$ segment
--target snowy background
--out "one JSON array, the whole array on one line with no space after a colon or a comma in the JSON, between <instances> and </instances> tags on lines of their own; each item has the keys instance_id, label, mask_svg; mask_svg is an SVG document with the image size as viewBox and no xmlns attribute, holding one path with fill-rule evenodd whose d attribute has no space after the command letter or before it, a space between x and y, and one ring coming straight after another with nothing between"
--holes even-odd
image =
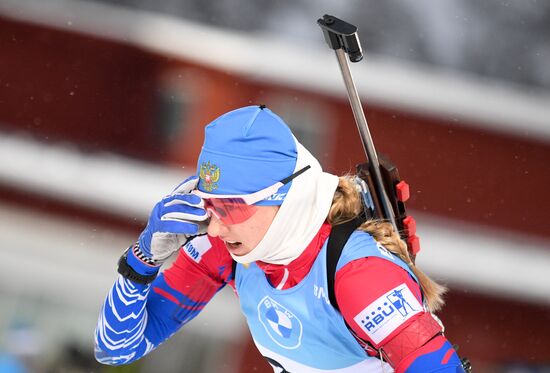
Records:
<instances>
[{"instance_id":1,"label":"snowy background","mask_svg":"<svg viewBox=\"0 0 550 373\"><path fill-rule=\"evenodd\" d=\"M471 72L481 77L497 78L531 86L550 88L550 2L538 0L442 0L438 1L424 0L351 0L347 1L319 0L276 1L270 0L229 0L225 1L207 0L172 0L162 1L138 0L101 0L103 2L166 14L239 31L274 34L293 43L318 43L318 29L311 27L311 21L324 13L336 16L358 26L364 50L397 59L411 61Z\"/></svg>"}]
</instances>

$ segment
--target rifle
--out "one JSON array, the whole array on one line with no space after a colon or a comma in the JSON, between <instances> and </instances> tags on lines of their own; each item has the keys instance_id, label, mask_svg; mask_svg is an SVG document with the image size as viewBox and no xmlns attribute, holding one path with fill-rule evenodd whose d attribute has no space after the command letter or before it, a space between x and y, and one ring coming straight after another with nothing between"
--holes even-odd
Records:
<instances>
[{"instance_id":1,"label":"rifle","mask_svg":"<svg viewBox=\"0 0 550 373\"><path fill-rule=\"evenodd\" d=\"M420 248L419 239L416 233L416 222L412 217L407 215L404 203L409 199L410 193L408 184L400 178L397 168L388 157L376 152L374 145L357 91L346 58L346 53L352 63L362 61L363 54L357 34L357 27L330 15L325 15L317 21L323 32L326 41L330 48L334 50L340 67L354 116L367 158L366 162L356 165L357 176L364 181L370 195L366 199L366 205L372 217L390 221L403 240L407 243L408 250L413 263ZM464 371L470 373L473 369L467 357L460 360Z\"/></svg>"},{"instance_id":2,"label":"rifle","mask_svg":"<svg viewBox=\"0 0 550 373\"><path fill-rule=\"evenodd\" d=\"M409 185L401 179L397 168L387 156L376 152L363 109L346 58L346 53L352 63L360 62L364 56L357 33L357 27L330 15L325 15L316 22L321 28L328 46L335 51L337 59L347 91L348 96L367 160L356 166L357 174L366 184L372 204L371 213L374 218L389 221L407 244L408 250L413 263L420 248L419 239L416 233L416 223L414 219L406 214L405 203L410 197Z\"/></svg>"}]
</instances>

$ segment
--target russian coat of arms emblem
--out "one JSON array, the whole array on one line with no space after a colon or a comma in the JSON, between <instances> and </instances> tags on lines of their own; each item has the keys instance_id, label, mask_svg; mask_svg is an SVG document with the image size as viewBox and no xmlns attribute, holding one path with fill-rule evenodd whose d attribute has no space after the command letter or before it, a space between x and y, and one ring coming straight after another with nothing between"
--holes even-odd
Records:
<instances>
[{"instance_id":1,"label":"russian coat of arms emblem","mask_svg":"<svg viewBox=\"0 0 550 373\"><path fill-rule=\"evenodd\" d=\"M202 184L203 189L207 192L211 192L218 187L217 183L220 178L220 171L219 167L214 164L211 164L209 160L208 162L201 163L199 178Z\"/></svg>"}]
</instances>

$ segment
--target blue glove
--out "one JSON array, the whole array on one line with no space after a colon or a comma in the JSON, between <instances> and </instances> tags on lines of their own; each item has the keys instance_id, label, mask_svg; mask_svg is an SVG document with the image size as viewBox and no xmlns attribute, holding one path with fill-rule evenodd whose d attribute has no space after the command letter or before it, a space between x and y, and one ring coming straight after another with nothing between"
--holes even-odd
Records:
<instances>
[{"instance_id":1,"label":"blue glove","mask_svg":"<svg viewBox=\"0 0 550 373\"><path fill-rule=\"evenodd\" d=\"M175 188L173 192L157 203L151 212L147 226L141 234L138 241L139 250L137 256L133 249L128 256L128 264L138 272L144 274L155 273L165 260L182 246L190 237L206 233L208 222L208 215L205 209L203 199L189 192L195 189L199 179L195 176L187 179Z\"/></svg>"}]
</instances>

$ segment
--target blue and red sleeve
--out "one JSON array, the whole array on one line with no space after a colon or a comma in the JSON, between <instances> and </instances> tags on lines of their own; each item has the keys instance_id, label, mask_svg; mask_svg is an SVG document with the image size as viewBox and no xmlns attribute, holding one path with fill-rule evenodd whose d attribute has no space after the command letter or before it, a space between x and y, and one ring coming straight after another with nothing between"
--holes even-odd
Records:
<instances>
[{"instance_id":1,"label":"blue and red sleeve","mask_svg":"<svg viewBox=\"0 0 550 373\"><path fill-rule=\"evenodd\" d=\"M393 355L397 361L390 361L396 373L463 372L460 360L453 347L442 334L437 332L438 327L422 305L422 293L419 285L404 269L385 259L373 257L355 260L345 265L337 272L335 282L335 294L342 314L348 325L361 340L366 342L373 352L381 349L398 346L400 351L406 352ZM421 337L423 332L430 333L429 338Z\"/></svg>"},{"instance_id":2,"label":"blue and red sleeve","mask_svg":"<svg viewBox=\"0 0 550 373\"><path fill-rule=\"evenodd\" d=\"M115 365L126 364L136 360L150 352L201 312L213 296L228 283L232 286L231 259L225 248L221 248L204 235L195 239L183 247L173 265L161 274L149 285L138 284L119 276L108 295L101 311L95 333L95 354L98 361L105 364Z\"/></svg>"}]
</instances>

